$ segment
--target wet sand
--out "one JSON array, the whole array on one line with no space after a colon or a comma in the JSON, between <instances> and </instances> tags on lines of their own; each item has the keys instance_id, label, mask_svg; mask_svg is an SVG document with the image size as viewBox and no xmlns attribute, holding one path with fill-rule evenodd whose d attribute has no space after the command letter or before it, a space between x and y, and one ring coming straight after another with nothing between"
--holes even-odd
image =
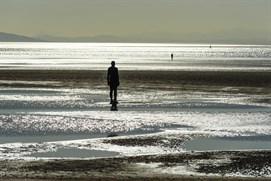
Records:
<instances>
[{"instance_id":1,"label":"wet sand","mask_svg":"<svg viewBox=\"0 0 271 181\"><path fill-rule=\"evenodd\" d=\"M270 180L270 177L261 177L261 171L265 168L268 173L268 167L271 163L271 151L249 151L245 152L235 151L218 151L216 152L190 152L174 154L158 155L148 155L128 157L103 158L91 159L52 159L42 160L38 159L34 160L1 160L0 163L1 177L4 179L11 179L18 180L22 179L47 180L115 180L121 179L128 180L180 180ZM176 173L164 172L162 170L174 169L174 167L185 167L189 169L193 168L198 172L202 174L207 174L202 176L190 174L185 175ZM232 174L248 173L249 172L255 174L254 177L248 177L228 176ZM159 164L155 169L153 166L148 166L148 164L154 165Z\"/></svg>"},{"instance_id":2,"label":"wet sand","mask_svg":"<svg viewBox=\"0 0 271 181\"><path fill-rule=\"evenodd\" d=\"M147 89L151 88L166 89L195 90L202 89L206 91L216 91L224 87L239 87L238 91L250 93L266 93L271 92L271 72L251 72L229 71L136 71L120 70L119 72L120 76L121 88L137 88L142 87ZM102 86L107 87L106 76L107 71L95 70L26 70L2 69L0 72L0 80L17 81L55 81L60 83L58 84L50 85L48 84L44 85L30 84L32 83L27 84L27 87L44 87L48 86L75 87ZM0 86L25 87L26 85L22 83L13 83L1 82ZM249 87L255 88L252 90L246 88Z\"/></svg>"},{"instance_id":3,"label":"wet sand","mask_svg":"<svg viewBox=\"0 0 271 181\"><path fill-rule=\"evenodd\" d=\"M261 177L259 172L266 167L270 172L271 158L271 151L218 151L216 152L189 152L166 155L150 155L130 157L101 158L93 159L38 159L34 160L16 159L8 159L0 160L0 179L21 180L29 179L40 180L114 180L120 179L139 180L169 180L167 179L177 180L270 180L270 178ZM241 93L270 95L271 89L271 72L227 72L223 71L219 72L215 71L120 71L121 89L175 89L197 91L224 91L234 93ZM0 86L5 87L60 87L85 88L93 86L103 89L107 87L106 82L106 71L84 70L12 70L4 69L0 71L0 80L11 81L9 82L0 82ZM176 166L185 167L195 167L198 173L202 173L205 176L162 173L161 169L170 169ZM242 173L246 175L249 170L255 175L248 177L240 177L236 176L232 177L224 176L233 174ZM31 81L50 81L58 83L46 84L31 84ZM143 164L159 164L159 170L152 168ZM120 144L128 145L123 140L119 140L111 144ZM270 103L270 99L264 99L263 102ZM219 164L215 161L224 160ZM26 85L24 81L30 82ZM216 176L212 175L207 174L216 174Z\"/></svg>"}]
</instances>

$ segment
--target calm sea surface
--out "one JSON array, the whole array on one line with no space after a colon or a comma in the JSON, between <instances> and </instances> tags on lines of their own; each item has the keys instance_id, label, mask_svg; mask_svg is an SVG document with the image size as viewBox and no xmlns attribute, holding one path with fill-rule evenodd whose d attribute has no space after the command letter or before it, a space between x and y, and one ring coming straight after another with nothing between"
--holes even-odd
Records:
<instances>
[{"instance_id":1,"label":"calm sea surface","mask_svg":"<svg viewBox=\"0 0 271 181\"><path fill-rule=\"evenodd\" d=\"M42 68L65 69L103 69L107 68L111 61L115 60L119 69L134 70L228 70L271 71L271 46L235 45L213 45L210 49L210 45L198 44L139 44L117 43L6 43L0 42L0 56L1 60L0 65L1 68ZM171 60L170 54L174 53L174 59Z\"/></svg>"}]
</instances>

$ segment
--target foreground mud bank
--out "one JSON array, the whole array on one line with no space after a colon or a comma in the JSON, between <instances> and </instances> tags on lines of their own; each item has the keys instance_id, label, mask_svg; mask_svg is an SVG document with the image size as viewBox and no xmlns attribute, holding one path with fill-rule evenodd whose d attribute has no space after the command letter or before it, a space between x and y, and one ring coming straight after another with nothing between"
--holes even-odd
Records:
<instances>
[{"instance_id":1,"label":"foreground mud bank","mask_svg":"<svg viewBox=\"0 0 271 181\"><path fill-rule=\"evenodd\" d=\"M266 180L270 179L271 173L271 151L214 151L212 152L188 152L172 154L156 155L149 155L125 157L100 158L94 159L35 159L27 160L23 159L9 160L0 160L0 179L13 179L17 180L24 179L37 179L54 180L69 179L73 180L102 179L127 179L138 180L142 179L153 180L182 179L187 180L195 180L199 179L204 180Z\"/></svg>"}]
</instances>

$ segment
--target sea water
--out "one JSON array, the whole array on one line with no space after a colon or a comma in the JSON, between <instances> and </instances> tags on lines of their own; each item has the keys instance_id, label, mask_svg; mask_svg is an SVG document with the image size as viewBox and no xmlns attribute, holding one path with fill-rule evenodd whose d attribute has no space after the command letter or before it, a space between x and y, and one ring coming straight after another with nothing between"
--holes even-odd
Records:
<instances>
[{"instance_id":1,"label":"sea water","mask_svg":"<svg viewBox=\"0 0 271 181\"><path fill-rule=\"evenodd\" d=\"M103 70L108 67L112 60L116 61L118 67L122 70L247 70L262 71L271 70L271 64L270 60L271 54L271 46L239 45L212 45L211 49L209 45L203 44L140 44L118 43L10 43L0 42L0 55L1 57L0 68L41 68L64 69L94 69ZM171 60L171 54L173 54L173 60Z\"/></svg>"},{"instance_id":2,"label":"sea water","mask_svg":"<svg viewBox=\"0 0 271 181\"><path fill-rule=\"evenodd\" d=\"M94 150L109 151L107 155L117 152L124 154L156 154L171 151L159 148L148 148L136 147L130 148L118 147L104 144L101 140L105 138L110 133L114 132L121 136L156 134L167 134L171 136L182 134L192 135L197 134L204 135L212 139L204 138L185 145L181 150L206 150L197 142L209 144L209 148L218 142L229 143L227 147L217 146L212 149L224 150L241 149L270 149L271 121L271 105L267 103L254 103L249 100L260 97L270 99L270 94L259 95L234 94L219 92L215 93L195 91L193 92L177 90L172 91L160 90L119 90L119 112L109 112L108 90L99 88L86 89L82 88L28 88L0 87L0 157L16 157L31 154L37 152L55 152L63 149L55 155L67 154L76 157L80 157L77 153L85 153L85 149ZM66 43L6 43L0 42L0 68L5 69L73 69L106 70L112 60L116 61L119 70L159 70L163 71L194 70L229 71L233 70L246 71L271 71L271 46L215 45L211 48L207 45L159 44ZM258 142L251 147L233 147L232 141L237 144ZM38 85L54 85L58 82L32 82ZM81 148L83 152L76 152L75 149ZM29 82L20 81L27 86ZM172 52L174 56L172 61L170 56ZM0 81L6 83L6 79Z\"/></svg>"}]
</instances>

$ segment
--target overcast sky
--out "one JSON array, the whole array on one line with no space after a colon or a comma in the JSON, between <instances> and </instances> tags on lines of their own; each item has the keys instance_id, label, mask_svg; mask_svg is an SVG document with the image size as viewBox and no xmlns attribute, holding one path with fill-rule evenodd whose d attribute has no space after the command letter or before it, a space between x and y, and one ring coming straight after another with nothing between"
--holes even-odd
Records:
<instances>
[{"instance_id":1,"label":"overcast sky","mask_svg":"<svg viewBox=\"0 0 271 181\"><path fill-rule=\"evenodd\" d=\"M244 34L253 32L252 36L270 39L271 29L271 0L0 0L1 4L0 14L1 18L0 31L30 36L44 35L67 36L71 37L80 36L113 35L124 36L134 34L162 34L165 36L199 33L203 33L207 34L219 32L232 32L227 34L230 36L234 33Z\"/></svg>"}]
</instances>

